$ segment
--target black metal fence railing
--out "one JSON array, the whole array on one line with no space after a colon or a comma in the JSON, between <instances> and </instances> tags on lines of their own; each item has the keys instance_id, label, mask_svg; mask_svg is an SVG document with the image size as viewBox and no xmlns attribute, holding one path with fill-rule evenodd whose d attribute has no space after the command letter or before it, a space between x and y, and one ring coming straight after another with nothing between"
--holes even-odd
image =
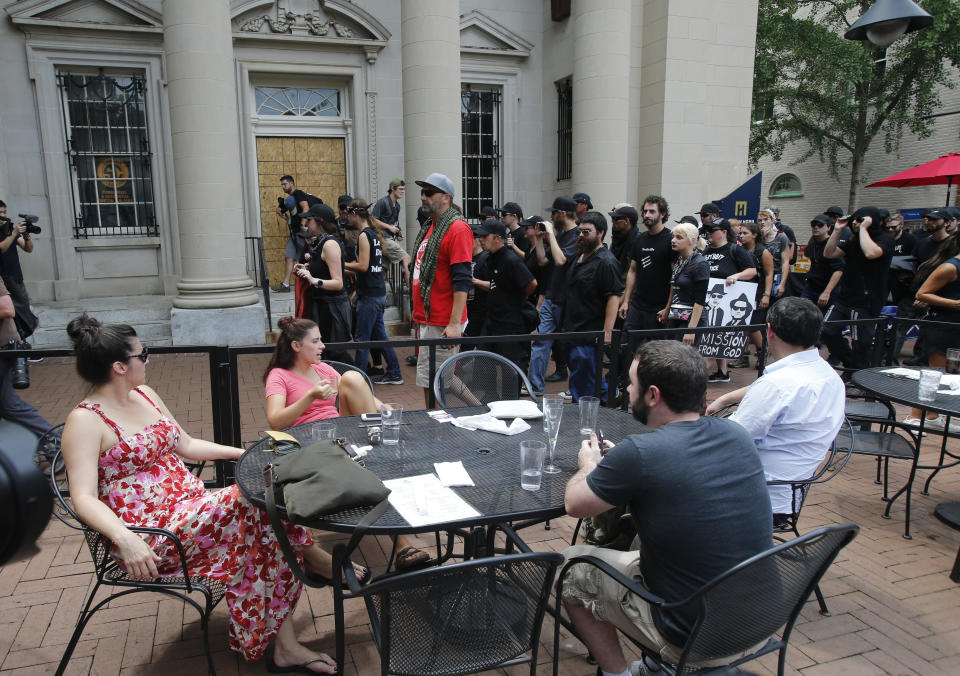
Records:
<instances>
[{"instance_id":1,"label":"black metal fence railing","mask_svg":"<svg viewBox=\"0 0 960 676\"><path fill-rule=\"evenodd\" d=\"M271 345L243 347L207 346L184 346L150 347L151 354L189 354L204 353L208 355L212 414L213 440L218 443L235 446L242 445L240 410L240 368L238 358L243 355L271 353L275 347ZM437 369L436 347L458 344L465 348L481 348L485 345L513 342L532 342L550 339L564 341L591 342L598 346L603 346L603 331L588 332L469 337L453 339L406 339L328 344L327 349L353 350L382 347L405 348L415 347L428 350L429 372L432 383ZM614 332L613 343L596 351L596 391L599 395L601 379L606 378L608 387L608 406L617 406L615 394L626 382L626 370L631 362L621 358L630 338L651 340L677 337L684 334L731 333L730 327L686 327ZM826 325L876 325L876 335L869 366L880 365L886 354L885 349L898 324L955 327L954 323L912 319L879 317L870 319L827 322ZM29 357L70 357L73 351L63 349L35 349L31 350L3 350L0 354L6 358ZM221 487L232 481L232 466L227 463L217 463L216 484ZM738 331L764 330L766 325L759 324L738 327ZM618 404L626 410L628 402L623 396ZM436 405L430 389L430 407Z\"/></svg>"}]
</instances>

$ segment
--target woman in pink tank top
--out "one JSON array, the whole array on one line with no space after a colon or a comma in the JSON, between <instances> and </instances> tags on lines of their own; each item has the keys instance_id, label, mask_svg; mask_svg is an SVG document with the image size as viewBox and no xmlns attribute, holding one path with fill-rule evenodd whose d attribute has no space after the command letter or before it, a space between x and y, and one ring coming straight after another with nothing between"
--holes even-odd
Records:
<instances>
[{"instance_id":1,"label":"woman in pink tank top","mask_svg":"<svg viewBox=\"0 0 960 676\"><path fill-rule=\"evenodd\" d=\"M183 543L190 575L208 577L224 583L230 615L229 644L249 661L258 660L273 642L267 670L335 673L335 663L329 656L312 651L298 641L292 623L288 621L303 588L286 563L266 514L245 499L236 485L214 492L207 491L200 479L189 472L181 460L226 460L239 458L243 450L192 438L178 425L158 395L144 384L148 353L129 325L105 325L85 314L71 321L67 329L75 348L77 371L93 387L87 397L68 416L61 440L75 510L83 522L114 543L112 554L132 580L148 580L177 573L179 558L168 540L146 539L128 529L133 526L162 528L173 532ZM287 524L286 532L303 565L322 576L331 577L331 556L314 543L306 529ZM357 565L357 578L368 578L368 570Z\"/></svg>"}]
</instances>

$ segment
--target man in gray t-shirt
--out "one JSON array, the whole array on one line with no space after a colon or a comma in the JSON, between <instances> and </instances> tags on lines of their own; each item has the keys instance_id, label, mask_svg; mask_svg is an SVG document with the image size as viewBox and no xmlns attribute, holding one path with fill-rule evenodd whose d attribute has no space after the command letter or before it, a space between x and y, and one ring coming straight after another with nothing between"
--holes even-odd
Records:
<instances>
[{"instance_id":1,"label":"man in gray t-shirt","mask_svg":"<svg viewBox=\"0 0 960 676\"><path fill-rule=\"evenodd\" d=\"M772 545L772 514L761 462L750 436L736 422L701 416L706 394L706 364L695 349L678 341L651 341L640 348L630 368L630 407L635 418L653 429L649 433L633 435L615 445L606 441L602 450L594 437L582 443L578 471L568 484L564 501L568 515L590 517L619 505L629 504L640 541L640 551L624 552L588 546L574 546L565 551L566 558L588 554L601 558L630 578L640 576L643 585L667 601L681 601L716 576ZM565 583L563 600L575 627L603 671L620 675L627 667L613 627L619 629L667 661L675 664L696 619L696 613L661 612L633 594L623 598L623 589L593 566L574 565Z\"/></svg>"}]
</instances>

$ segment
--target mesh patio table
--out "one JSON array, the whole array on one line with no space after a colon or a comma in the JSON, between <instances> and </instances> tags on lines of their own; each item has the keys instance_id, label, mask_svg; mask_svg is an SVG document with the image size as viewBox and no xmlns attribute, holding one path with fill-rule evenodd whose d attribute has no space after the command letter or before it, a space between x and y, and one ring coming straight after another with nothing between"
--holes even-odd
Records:
<instances>
[{"instance_id":1,"label":"mesh patio table","mask_svg":"<svg viewBox=\"0 0 960 676\"><path fill-rule=\"evenodd\" d=\"M916 457L919 458L919 448L925 429L925 418L928 411L948 416L948 420L952 418L960 418L960 395L952 395L937 393L933 401L920 401L918 393L918 380L893 376L885 372L890 367L876 367L855 372L852 377L854 384L879 398L910 406L921 410ZM934 470L926 480L922 493L926 495L933 478L940 470L960 464L960 458L946 449L949 425L945 425L943 430L926 429L927 433L939 433L942 437L940 457L937 465L918 465L916 458L911 469L911 478L917 469L929 469ZM938 504L937 513L960 516L960 502L951 502ZM955 528L960 528L960 522L939 518ZM890 499L891 504L911 484L909 483ZM944 464L944 459L949 456L953 460Z\"/></svg>"},{"instance_id":2,"label":"mesh patio table","mask_svg":"<svg viewBox=\"0 0 960 676\"><path fill-rule=\"evenodd\" d=\"M464 520L436 523L415 527L410 526L392 506L368 529L368 533L383 535L434 531L440 528L464 528L517 521L552 519L564 515L564 492L566 484L576 471L581 438L578 405L565 404L554 458L562 473L543 476L540 491L527 491L520 488L519 443L527 439L545 440L542 419L528 420L531 429L513 436L461 429L449 423L436 422L424 411L404 411L399 445L375 445L363 461L382 481L434 472L433 462L461 461L476 485L452 489L478 512L479 516ZM263 468L278 457L269 448L268 440L264 439L252 445L239 460L236 469L236 479L243 493L255 504L264 509ZM598 423L606 438L617 441L632 433L641 433L646 429L628 413L615 409L600 407ZM367 508L352 508L321 516L309 525L318 529L339 532L351 532L367 512ZM369 444L360 418L355 416L320 421L336 424L336 436L359 446ZM316 423L309 423L285 430L307 445ZM487 407L447 409L456 417L487 412Z\"/></svg>"}]
</instances>

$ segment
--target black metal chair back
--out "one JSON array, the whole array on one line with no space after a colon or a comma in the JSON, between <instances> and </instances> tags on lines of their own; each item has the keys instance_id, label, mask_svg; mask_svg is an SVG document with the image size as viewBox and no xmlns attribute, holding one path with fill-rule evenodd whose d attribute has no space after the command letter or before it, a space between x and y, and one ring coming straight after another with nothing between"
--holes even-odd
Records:
<instances>
[{"instance_id":1,"label":"black metal chair back","mask_svg":"<svg viewBox=\"0 0 960 676\"><path fill-rule=\"evenodd\" d=\"M502 400L514 400L520 398L521 387L525 387L533 401L538 402L526 375L514 362L498 354L481 350L473 350L457 354L441 364L437 372L433 387L439 407L476 406Z\"/></svg>"},{"instance_id":2,"label":"black metal chair back","mask_svg":"<svg viewBox=\"0 0 960 676\"><path fill-rule=\"evenodd\" d=\"M563 582L571 566L583 563L598 567L630 591L665 611L686 613L696 618L677 664L676 673L696 671L702 663L713 661L722 662L730 656L729 667L735 667L766 654L779 650L778 674L784 674L786 649L794 625L806 600L843 547L853 540L860 529L857 525L848 524L818 529L753 556L710 581L689 598L679 602L667 602L592 556L575 557L566 563L559 576L558 595L562 595ZM554 645L556 651L559 646L559 622L555 626ZM783 628L779 639L774 635Z\"/></svg>"},{"instance_id":3,"label":"black metal chair back","mask_svg":"<svg viewBox=\"0 0 960 676\"><path fill-rule=\"evenodd\" d=\"M541 626L555 572L564 557L553 552L517 554L480 559L393 576L360 589L352 596L365 598L376 641L380 650L382 674L465 674L529 662L531 675L535 674Z\"/></svg>"},{"instance_id":4,"label":"black metal chair back","mask_svg":"<svg viewBox=\"0 0 960 676\"><path fill-rule=\"evenodd\" d=\"M219 581L203 577L189 575L184 549L180 540L171 532L163 529L140 527L128 527L134 533L152 535L171 540L179 554L180 564L176 574L166 575L151 581L135 580L129 577L110 554L112 543L97 531L85 525L73 509L70 500L69 484L66 473L51 472L51 488L55 499L54 514L66 525L82 532L93 561L96 583L90 592L72 635L56 672L57 676L63 674L86 625L96 611L114 599L138 592L157 592L176 597L191 605L199 613L209 673L215 675L215 668L209 646L208 633L209 619L215 607L225 595L226 587ZM101 600L91 608L100 586L106 586L122 589ZM63 466L62 456L58 443L51 467ZM190 592L200 592L204 598L203 606L189 596Z\"/></svg>"},{"instance_id":5,"label":"black metal chair back","mask_svg":"<svg viewBox=\"0 0 960 676\"><path fill-rule=\"evenodd\" d=\"M323 360L323 363L328 365L335 369L338 373L342 375L348 371L356 371L362 375L373 393L374 389L374 386L370 377L364 370L354 365L345 362L330 360Z\"/></svg>"},{"instance_id":6,"label":"black metal chair back","mask_svg":"<svg viewBox=\"0 0 960 676\"><path fill-rule=\"evenodd\" d=\"M860 529L857 525L850 524L819 529L777 546L742 563L711 581L689 600L680 604L665 604L664 609L681 608L699 609L698 619L684 649L677 671L681 672L686 664L706 661L749 650L775 634L780 628L784 626L780 658L781 674L789 635L805 601L842 548L854 538ZM738 665L749 658L745 658L734 663Z\"/></svg>"}]
</instances>

